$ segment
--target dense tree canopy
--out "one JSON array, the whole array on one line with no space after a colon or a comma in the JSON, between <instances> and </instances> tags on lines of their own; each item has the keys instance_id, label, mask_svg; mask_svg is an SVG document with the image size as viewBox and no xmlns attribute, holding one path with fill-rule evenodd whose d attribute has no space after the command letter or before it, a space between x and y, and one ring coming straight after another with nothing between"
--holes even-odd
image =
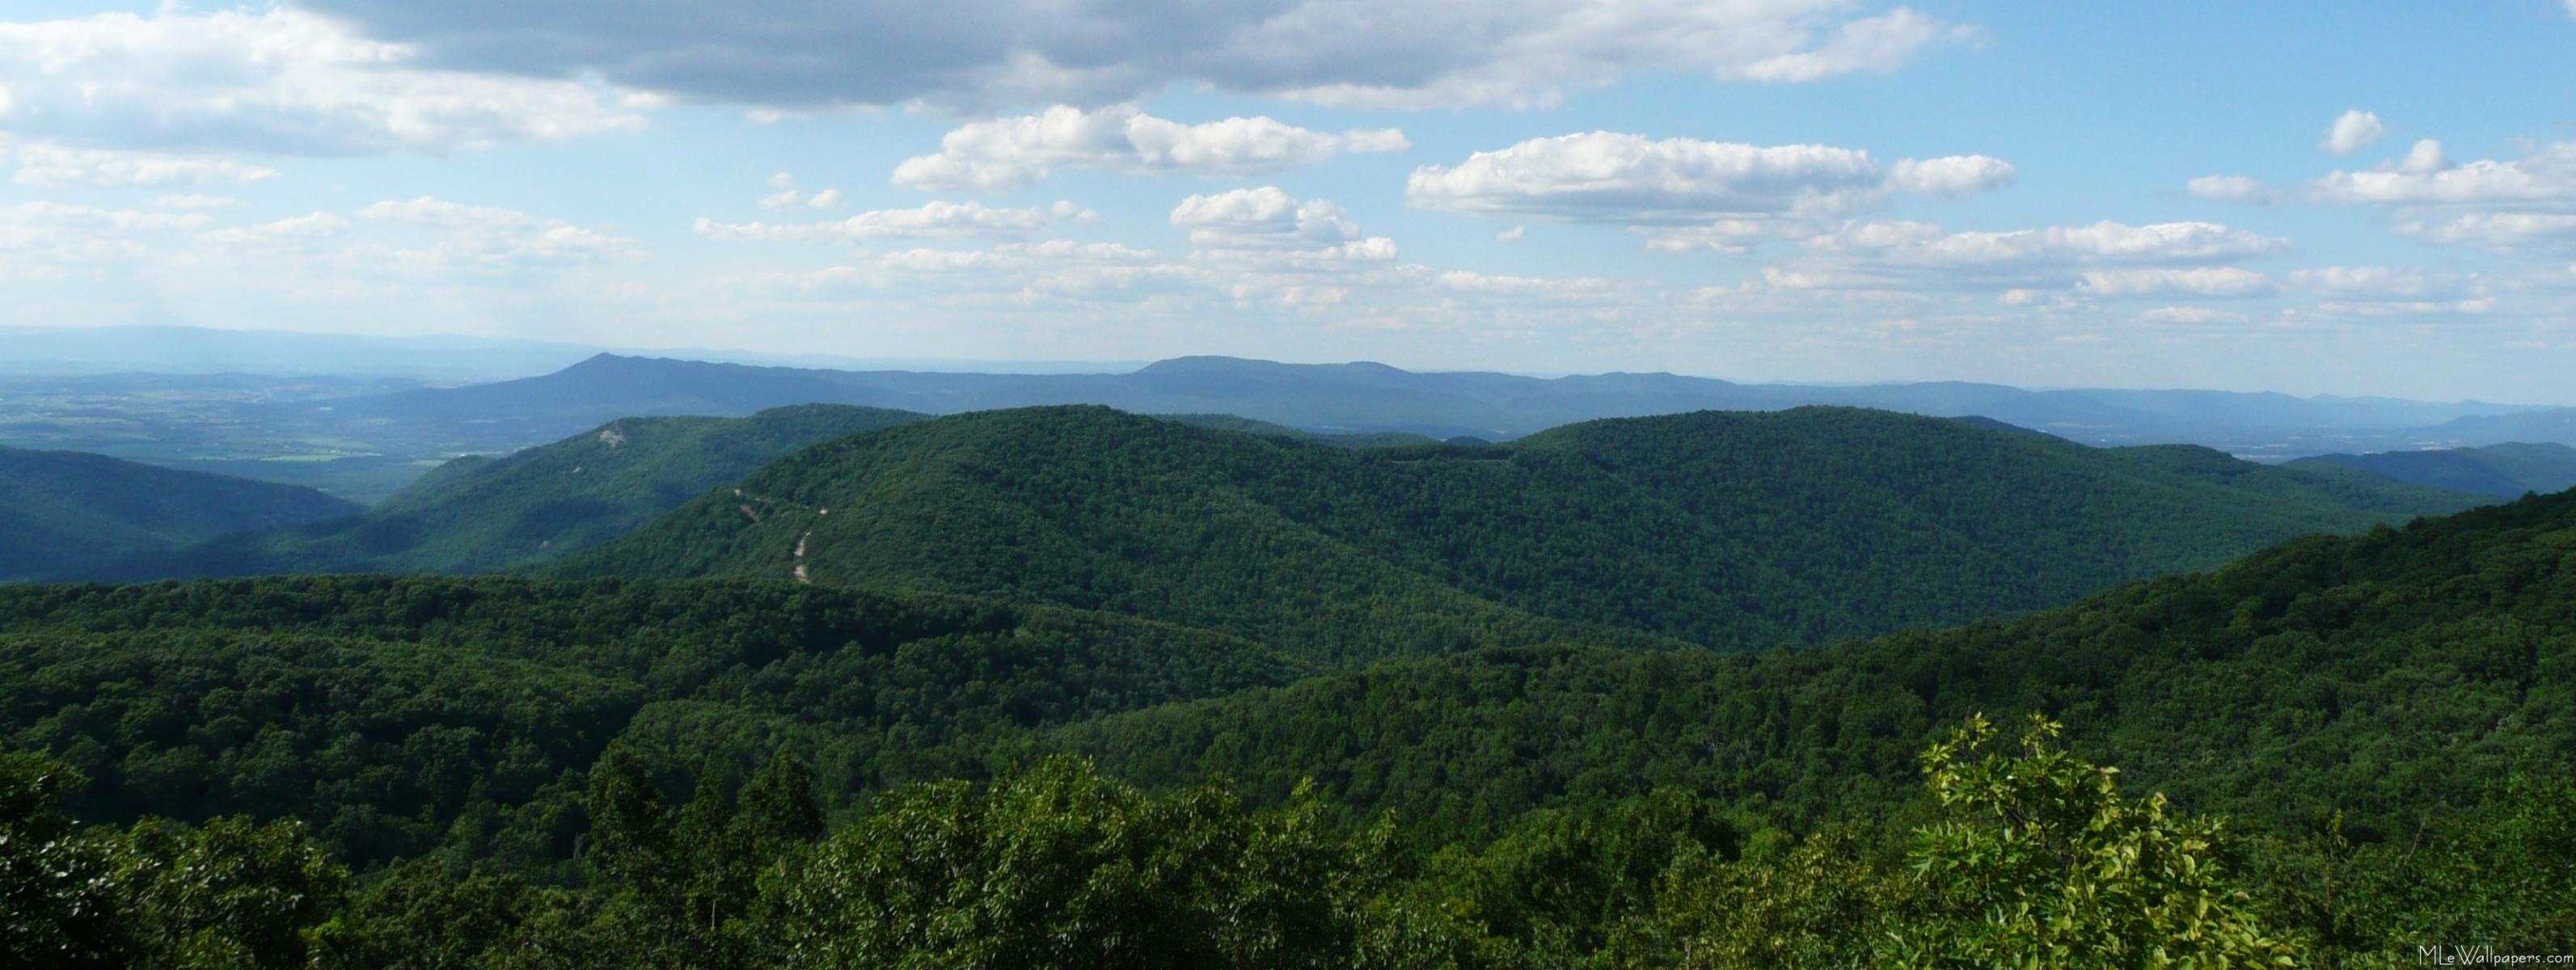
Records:
<instances>
[{"instance_id":1,"label":"dense tree canopy","mask_svg":"<svg viewBox=\"0 0 2576 970\"><path fill-rule=\"evenodd\" d=\"M572 575L790 577L857 586L901 585L1129 613L1235 633L1328 661L1355 662L1578 634L1595 643L1643 633L1732 650L1882 634L2061 604L2121 581L2211 566L2298 534L2354 530L2472 504L2464 496L2258 466L2199 448L2095 450L2054 438L1881 412L1820 408L1766 414L1710 413L1583 423L1500 446L1440 445L1357 450L1176 425L1098 408L1044 408L952 416L834 442L795 454L624 539L564 564ZM1509 637L1531 615L1556 622Z\"/></svg>"},{"instance_id":2,"label":"dense tree canopy","mask_svg":"<svg viewBox=\"0 0 2576 970\"><path fill-rule=\"evenodd\" d=\"M315 578L123 587L12 587L0 593L0 720L16 743L53 752L94 780L72 803L87 817L123 821L154 814L192 822L233 813L304 820L318 839L355 864L433 853L541 867L569 856L583 774L611 746L650 757L669 786L710 760L747 766L785 744L804 751L838 792L978 770L975 738L1291 680L1301 669L1255 645L1219 635L1094 614L926 594L873 594L782 585L360 578Z\"/></svg>"},{"instance_id":3,"label":"dense tree canopy","mask_svg":"<svg viewBox=\"0 0 2576 970\"><path fill-rule=\"evenodd\" d=\"M825 440L921 418L908 412L834 405L776 408L743 418L653 417L622 419L556 443L500 457L466 456L441 466L363 514L222 536L174 552L128 557L81 577L123 580L320 573L480 573L520 569L546 563L627 533L713 487L732 482L785 454Z\"/></svg>"},{"instance_id":4,"label":"dense tree canopy","mask_svg":"<svg viewBox=\"0 0 2576 970\"><path fill-rule=\"evenodd\" d=\"M297 967L1362 967L1520 970L1767 966L2400 966L2426 941L2576 953L2576 492L2280 545L2209 572L2135 581L2043 611L1828 645L1717 651L1666 634L1725 628L1822 637L1846 624L1932 622L1897 605L2034 567L2160 570L2316 516L2359 527L2421 496L2259 468L2190 448L2089 452L2033 435L1830 411L1772 416L1781 428L1707 416L1570 429L1511 446L1430 444L1361 451L1072 410L1032 424L1025 415L906 424L803 451L576 565L695 573L784 551L731 579L312 577L0 589L0 950L28 965ZM1895 532L1812 562L1721 563L1699 552L1797 543L1830 512ZM2001 464L2046 467L2006 486L2064 486L2055 499L1941 492ZM1889 607L1826 613L1710 595L1728 584ZM1877 485L1789 494L1746 487L1872 469ZM1793 428L1838 430L1864 459L1802 451ZM2224 493L2236 512L2147 526ZM1943 552L2016 542L2036 550L1997 558ZM1912 574L1900 562L1940 563L1966 578Z\"/></svg>"},{"instance_id":5,"label":"dense tree canopy","mask_svg":"<svg viewBox=\"0 0 2576 970\"><path fill-rule=\"evenodd\" d=\"M0 447L0 582L36 580L100 568L129 556L168 556L186 546L229 533L334 519L357 513L359 506L310 488L153 466L92 454Z\"/></svg>"}]
</instances>

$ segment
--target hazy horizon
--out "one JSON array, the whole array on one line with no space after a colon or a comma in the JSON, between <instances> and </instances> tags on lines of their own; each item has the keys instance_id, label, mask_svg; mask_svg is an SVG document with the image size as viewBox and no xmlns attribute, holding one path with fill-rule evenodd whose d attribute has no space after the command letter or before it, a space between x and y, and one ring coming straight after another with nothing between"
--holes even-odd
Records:
<instances>
[{"instance_id":1,"label":"hazy horizon","mask_svg":"<svg viewBox=\"0 0 2576 970\"><path fill-rule=\"evenodd\" d=\"M409 352L400 357L348 357L279 367L265 358L190 356L185 368L104 361L92 356L0 360L0 377L88 377L124 374L321 376L406 376L450 384L485 383L551 374L600 354L765 367L999 375L1118 375L1179 358L1220 358L1301 366L1379 365L1419 374L1500 374L1546 380L1617 374L1663 375L1747 385L1857 388L1952 383L1996 385L2032 392L2073 391L2202 392L2238 394L2282 394L2307 399L2381 399L2439 403L2474 403L2518 407L2576 407L2576 389L2551 400L2486 397L2427 398L2380 394L2301 393L2270 388L2229 388L2172 384L2044 384L1937 377L1850 380L1765 378L1668 370L1519 370L1465 367L1411 366L1373 359L1289 359L1223 354L1186 353L1147 360L1065 360L861 358L827 354L795 354L720 347L631 347L439 333L387 337L283 330L200 328L155 324L130 324L80 328L0 327L0 350L11 349L7 338L32 334L125 334L128 341L148 340L150 334L186 333L311 340L333 346L434 347L429 357ZM533 357L553 357L544 364L512 366Z\"/></svg>"}]
</instances>

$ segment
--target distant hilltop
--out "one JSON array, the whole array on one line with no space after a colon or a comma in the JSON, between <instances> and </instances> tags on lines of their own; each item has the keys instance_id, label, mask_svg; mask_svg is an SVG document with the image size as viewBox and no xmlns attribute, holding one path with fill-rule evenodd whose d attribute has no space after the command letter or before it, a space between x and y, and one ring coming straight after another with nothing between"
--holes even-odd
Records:
<instances>
[{"instance_id":1,"label":"distant hilltop","mask_svg":"<svg viewBox=\"0 0 2576 970\"><path fill-rule=\"evenodd\" d=\"M1941 417L1978 417L2096 445L2189 443L2268 461L2317 454L2481 445L2511 441L2576 443L2576 410L2477 402L2438 402L2190 390L2034 390L1969 382L1839 385L1752 384L1663 373L1617 373L1546 378L1489 372L1419 372L1376 363L1298 364L1217 356L1176 357L1118 373L1005 374L771 366L599 353L548 374L498 382L338 399L329 404L344 420L471 422L492 446L520 447L554 440L619 417L663 415L745 416L770 407L815 403L858 405L937 414L1041 405L1096 404L1144 414L1223 414L1310 431L1399 433L1506 440L1579 421L1706 411L1766 411L1813 405L1853 406Z\"/></svg>"}]
</instances>

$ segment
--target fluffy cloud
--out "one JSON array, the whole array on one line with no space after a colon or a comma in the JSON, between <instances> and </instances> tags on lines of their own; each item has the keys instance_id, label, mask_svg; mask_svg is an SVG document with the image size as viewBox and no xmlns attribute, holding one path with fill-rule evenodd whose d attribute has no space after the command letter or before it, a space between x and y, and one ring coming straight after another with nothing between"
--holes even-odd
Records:
<instances>
[{"instance_id":1,"label":"fluffy cloud","mask_svg":"<svg viewBox=\"0 0 2576 970\"><path fill-rule=\"evenodd\" d=\"M2301 198L2314 203L2383 207L2391 212L2390 228L2398 234L2427 242L2507 253L2553 254L2576 248L2576 141L2537 146L2519 158L2453 162L2437 139L2420 139L2401 156L2364 170L2335 171L2306 183Z\"/></svg>"},{"instance_id":2,"label":"fluffy cloud","mask_svg":"<svg viewBox=\"0 0 2576 970\"><path fill-rule=\"evenodd\" d=\"M927 191L999 193L1025 187L1055 169L1087 169L1128 173L1228 177L1260 175L1316 163L1339 154L1402 151L1411 147L1400 130L1383 129L1320 132L1288 125L1267 117L1235 118L1200 124L1183 124L1144 114L1132 105L1092 110L1058 105L1039 114L974 122L944 135L939 153L909 159L897 166L894 182Z\"/></svg>"},{"instance_id":3,"label":"fluffy cloud","mask_svg":"<svg viewBox=\"0 0 2576 970\"><path fill-rule=\"evenodd\" d=\"M2015 168L2010 164L1988 156L1951 156L1926 160L1901 159L1891 167L1887 187L1898 192L1939 197L1958 198L1985 192L2008 183L2016 176Z\"/></svg>"},{"instance_id":4,"label":"fluffy cloud","mask_svg":"<svg viewBox=\"0 0 2576 970\"><path fill-rule=\"evenodd\" d=\"M2377 141L2387 133L2386 127L2375 113L2357 110L2347 110L2331 124L2319 142L2319 147L2336 155L2349 155Z\"/></svg>"},{"instance_id":5,"label":"fluffy cloud","mask_svg":"<svg viewBox=\"0 0 2576 970\"><path fill-rule=\"evenodd\" d=\"M22 185L47 188L72 187L160 187L218 185L242 185L277 177L277 170L221 158L181 156L158 153L77 148L47 143L15 144L0 138L0 157L13 158L19 167L12 181Z\"/></svg>"},{"instance_id":6,"label":"fluffy cloud","mask_svg":"<svg viewBox=\"0 0 2576 970\"><path fill-rule=\"evenodd\" d=\"M974 202L957 203L941 201L914 208L865 211L845 219L811 224L721 223L703 217L697 220L693 229L700 235L723 241L818 241L847 243L889 238L958 238L1027 234L1059 221L1086 221L1094 214L1066 200L1045 208L993 208Z\"/></svg>"},{"instance_id":7,"label":"fluffy cloud","mask_svg":"<svg viewBox=\"0 0 2576 970\"><path fill-rule=\"evenodd\" d=\"M2328 316L2373 317L2441 315L2477 315L2495 312L2501 304L2482 276L2420 267L2324 267L2294 272L2288 278L2289 287L2319 296L2315 312Z\"/></svg>"},{"instance_id":8,"label":"fluffy cloud","mask_svg":"<svg viewBox=\"0 0 2576 970\"><path fill-rule=\"evenodd\" d=\"M1432 284L1442 291L1490 295L1516 299L1542 299L1561 302L1594 302L1617 297L1621 286L1615 281L1595 277L1541 278L1455 270L1438 273L1431 278Z\"/></svg>"},{"instance_id":9,"label":"fluffy cloud","mask_svg":"<svg viewBox=\"0 0 2576 970\"><path fill-rule=\"evenodd\" d=\"M6 90L6 124L10 131L93 145L240 149L327 154L404 150L442 152L525 139L562 139L643 124L616 96L566 80L507 77L420 68L418 48L368 39L333 20L292 7L231 11L201 15L167 12L152 16L117 13L42 22L0 22L0 90Z\"/></svg>"},{"instance_id":10,"label":"fluffy cloud","mask_svg":"<svg viewBox=\"0 0 2576 970\"><path fill-rule=\"evenodd\" d=\"M2427 165L2441 156L2439 143L2427 141L2408 154L2414 164L2351 172L2337 171L2313 182L2310 194L2317 202L2394 205L2488 205L2500 203L2576 202L2576 142L2561 142L2542 147L2523 158L2509 161L2483 159L2460 164Z\"/></svg>"},{"instance_id":11,"label":"fluffy cloud","mask_svg":"<svg viewBox=\"0 0 2576 970\"><path fill-rule=\"evenodd\" d=\"M2160 267L2089 270L2083 273L2078 288L2090 294L2102 296L2164 295L2186 295L2216 297L2239 297L2263 294L2273 290L2272 281L2265 274L2237 267L2205 266L2181 268Z\"/></svg>"},{"instance_id":12,"label":"fluffy cloud","mask_svg":"<svg viewBox=\"0 0 2576 970\"><path fill-rule=\"evenodd\" d=\"M2507 253L2553 254L2576 249L2576 141L2540 145L2519 158L2452 162L2438 140L2422 139L2401 158L2361 171L2336 171L2308 183L2305 197L2312 202L2384 207L2392 211L2391 229L2401 235L2432 243Z\"/></svg>"},{"instance_id":13,"label":"fluffy cloud","mask_svg":"<svg viewBox=\"0 0 2576 970\"><path fill-rule=\"evenodd\" d=\"M2444 153L2441 143L2434 139L2421 139L2414 144L2407 154L2397 165L2401 171L2419 174L2437 172L2450 168L2451 164Z\"/></svg>"},{"instance_id":14,"label":"fluffy cloud","mask_svg":"<svg viewBox=\"0 0 2576 970\"><path fill-rule=\"evenodd\" d=\"M858 253L854 263L811 272L762 274L741 278L765 291L791 291L819 295L920 286L983 306L999 302L1025 307L1058 298L1078 303L1155 301L1174 306L1201 300L1201 313L1223 305L1315 308L1340 305L1357 295L1422 294L1437 288L1424 268L1398 263L1392 240L1366 235L1343 209L1325 200L1296 198L1273 186L1188 196L1171 210L1169 223L1187 231L1193 250L1170 260L1151 251L1114 243L1087 243L1061 239L999 243L980 249L919 249Z\"/></svg>"},{"instance_id":15,"label":"fluffy cloud","mask_svg":"<svg viewBox=\"0 0 2576 970\"><path fill-rule=\"evenodd\" d=\"M1884 167L1863 151L1822 145L1757 146L1686 139L1653 140L1634 134L1594 132L1530 140L1496 151L1478 152L1458 165L1420 167L1407 182L1407 201L1411 206L1459 213L1527 215L1637 226L1656 248L1675 250L1706 247L1732 252L1785 226L1880 206L1899 193L1957 198L2007 184L2015 175L2012 165L1986 156L1906 159Z\"/></svg>"},{"instance_id":16,"label":"fluffy cloud","mask_svg":"<svg viewBox=\"0 0 2576 970\"><path fill-rule=\"evenodd\" d=\"M1187 229L1193 246L1222 253L1297 254L1331 259L1390 260L1397 254L1392 239L1365 236L1342 208L1324 200L1299 200L1272 186L1207 195L1192 195L1181 202L1170 214L1171 225Z\"/></svg>"},{"instance_id":17,"label":"fluffy cloud","mask_svg":"<svg viewBox=\"0 0 2576 970\"><path fill-rule=\"evenodd\" d=\"M1092 270L1146 268L1160 263L1156 252L1115 243L1085 243L1066 240L1048 240L1037 243L1003 243L981 250L912 249L863 255L865 269L907 274L972 276L991 273L1059 272L1071 268ZM852 268L838 268L802 277L809 283L848 279Z\"/></svg>"},{"instance_id":18,"label":"fluffy cloud","mask_svg":"<svg viewBox=\"0 0 2576 970\"><path fill-rule=\"evenodd\" d=\"M1077 4L1038 0L963 0L935 5L807 0L751 7L727 0L659 0L602 17L588 0L304 0L303 7L349 20L377 38L414 44L440 64L554 79L594 70L614 82L694 99L797 108L924 101L948 106L1121 103L1186 83L1342 105L1409 108L1550 103L1567 90L1600 86L1637 71L1691 72L1723 78L1793 82L1899 67L1930 45L1970 34L1908 9L1855 16L1852 0L1569 0L1557 3L1385 3L1380 0L1237 0L1205 4L1170 0Z\"/></svg>"}]
</instances>

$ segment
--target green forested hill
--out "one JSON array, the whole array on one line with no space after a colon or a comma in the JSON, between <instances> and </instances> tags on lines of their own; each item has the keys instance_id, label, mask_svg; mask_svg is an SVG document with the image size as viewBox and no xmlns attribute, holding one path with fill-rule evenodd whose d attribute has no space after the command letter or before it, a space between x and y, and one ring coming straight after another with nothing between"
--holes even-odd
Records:
<instances>
[{"instance_id":1,"label":"green forested hill","mask_svg":"<svg viewBox=\"0 0 2576 970\"><path fill-rule=\"evenodd\" d=\"M2302 468L2329 467L2359 470L2406 483L2511 499L2529 493L2550 493L2576 486L2576 449L2553 443L2531 444L2507 443L2474 448L2356 454L2332 454L2299 459L2288 464Z\"/></svg>"},{"instance_id":2,"label":"green forested hill","mask_svg":"<svg viewBox=\"0 0 2576 970\"><path fill-rule=\"evenodd\" d=\"M2018 620L1755 656L1561 648L1491 651L1325 676L1284 688L1121 716L1063 729L1063 742L1120 776L1161 783L1222 773L1276 798L1311 776L1348 802L1475 830L1560 799L1587 800L1676 785L1828 815L1857 803L1891 803L1918 778L1914 757L1928 736L1976 711L2048 711L2066 721L2076 750L2124 768L2124 780L2259 824L2289 827L2326 808L2348 811L2356 829L2394 837L2517 771L2563 772L2576 765L2576 492L2348 538L2304 538L2211 573L2137 583Z\"/></svg>"},{"instance_id":3,"label":"green forested hill","mask_svg":"<svg viewBox=\"0 0 2576 970\"><path fill-rule=\"evenodd\" d=\"M910 586L1114 611L1227 631L1319 657L1360 660L1514 642L1496 635L1525 614L1730 648L1848 638L2051 606L2123 580L2207 567L2297 534L2358 529L2472 504L2468 498L2399 486L2376 487L2242 462L2202 449L2095 450L2056 439L1881 412L1826 408L1612 420L1570 426L1502 446L1432 445L1359 451L1178 425L1096 408L1041 408L946 417L804 450L561 568L574 575L802 577L821 584ZM1550 627L1518 642L1561 637Z\"/></svg>"},{"instance_id":4,"label":"green forested hill","mask_svg":"<svg viewBox=\"0 0 2576 970\"><path fill-rule=\"evenodd\" d=\"M195 822L225 814L302 819L325 845L355 864L436 852L547 867L570 851L582 773L612 745L640 754L673 776L790 747L820 758L825 782L844 792L978 771L976 755L949 750L999 729L1029 728L1292 680L1302 669L1254 643L1117 617L929 594L855 592L770 584L592 582L317 576L118 587L0 588L0 737L7 745L53 752L93 780L73 806L89 818L119 820L155 815Z\"/></svg>"},{"instance_id":5,"label":"green forested hill","mask_svg":"<svg viewBox=\"0 0 2576 970\"><path fill-rule=\"evenodd\" d=\"M332 576L0 588L0 956L10 965L306 968L1241 967L1287 970L1644 970L1676 967L2407 966L2429 939L2527 954L2576 949L2576 492L2375 527L2472 498L2246 463L2196 447L2105 450L1968 423L1835 409L1591 422L1513 442L1359 449L1067 407L901 423L796 451L628 536L555 564L590 578ZM680 423L622 423L544 454L449 467L388 508L444 509L464 536L575 477L603 500L646 504L671 469L627 450L659 433L719 457ZM1857 630L1902 631L1839 644L1759 648ZM2231 550L2305 534L2230 564Z\"/></svg>"},{"instance_id":6,"label":"green forested hill","mask_svg":"<svg viewBox=\"0 0 2576 970\"><path fill-rule=\"evenodd\" d=\"M719 484L728 483L785 454L815 443L920 418L908 412L834 405L777 408L744 418L650 417L622 419L561 442L498 458L475 456L453 460L364 514L338 520L228 536L171 554L131 557L92 575L120 580L304 573L467 573L511 570L543 563L617 537Z\"/></svg>"},{"instance_id":7,"label":"green forested hill","mask_svg":"<svg viewBox=\"0 0 2576 970\"><path fill-rule=\"evenodd\" d=\"M1826 647L1734 654L1545 643L1321 673L1240 638L1112 616L935 594L867 593L784 582L323 578L0 589L0 727L13 753L0 753L0 866L64 914L40 919L104 967L240 945L254 966L875 965L907 955L931 965L1085 967L1187 951L1209 966L1426 968L1982 965L2047 946L2075 967L2142 966L2149 945L2236 965L2403 966L2426 938L2544 953L2576 942L2576 498L2567 493L2344 538L2303 538L2210 573L2138 582L2025 618ZM2030 711L2063 720L2072 758L2039 729L2019 755L1999 752L1972 714Z\"/></svg>"},{"instance_id":8,"label":"green forested hill","mask_svg":"<svg viewBox=\"0 0 2576 970\"><path fill-rule=\"evenodd\" d=\"M91 568L124 556L165 552L226 533L334 518L357 512L358 506L312 489L145 465L97 455L0 447L0 581L32 579Z\"/></svg>"}]
</instances>

